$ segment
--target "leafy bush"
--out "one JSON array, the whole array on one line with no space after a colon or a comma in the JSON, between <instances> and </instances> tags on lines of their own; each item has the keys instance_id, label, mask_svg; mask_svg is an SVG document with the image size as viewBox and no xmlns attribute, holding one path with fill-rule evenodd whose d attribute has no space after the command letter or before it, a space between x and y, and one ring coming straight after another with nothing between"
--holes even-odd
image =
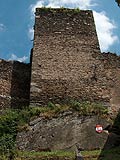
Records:
<instances>
[{"instance_id":1,"label":"leafy bush","mask_svg":"<svg viewBox=\"0 0 120 160\"><path fill-rule=\"evenodd\" d=\"M17 119L17 114L16 114L12 112L7 112L9 113L4 114L6 115L0 116L0 137L4 135L5 134L10 134L15 136L16 134Z\"/></svg>"},{"instance_id":2,"label":"leafy bush","mask_svg":"<svg viewBox=\"0 0 120 160\"><path fill-rule=\"evenodd\" d=\"M4 157L14 156L15 142L16 137L17 133L17 125L18 119L17 121L18 115L18 114L19 113L15 112L8 110L5 114L0 116L0 154L3 158Z\"/></svg>"},{"instance_id":3,"label":"leafy bush","mask_svg":"<svg viewBox=\"0 0 120 160\"><path fill-rule=\"evenodd\" d=\"M24 129L27 125L26 125L30 120L30 118L34 116L38 116L40 114L40 110L38 108L34 109L36 108L25 108L27 109L17 110L6 110L4 114L2 115L0 115L0 154L2 157L7 156L11 156L11 154L13 155L15 147L15 143L17 132L21 126L22 129L22 125Z\"/></svg>"},{"instance_id":4,"label":"leafy bush","mask_svg":"<svg viewBox=\"0 0 120 160\"><path fill-rule=\"evenodd\" d=\"M8 154L14 150L15 149L14 136L15 135L8 134L4 134L4 135L0 137L0 153L3 154Z\"/></svg>"}]
</instances>

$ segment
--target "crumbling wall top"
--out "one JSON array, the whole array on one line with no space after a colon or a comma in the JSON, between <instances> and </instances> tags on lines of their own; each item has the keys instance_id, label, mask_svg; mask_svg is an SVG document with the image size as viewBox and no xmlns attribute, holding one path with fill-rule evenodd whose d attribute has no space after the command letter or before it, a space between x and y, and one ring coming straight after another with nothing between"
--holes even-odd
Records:
<instances>
[{"instance_id":1,"label":"crumbling wall top","mask_svg":"<svg viewBox=\"0 0 120 160\"><path fill-rule=\"evenodd\" d=\"M63 34L61 33L68 35L68 34L73 35L81 34L86 36L95 36L96 34L94 22L93 14L91 10L82 10L76 9L58 8L36 8L36 14L35 12L36 17L35 30L37 34L35 35L39 36L45 34L45 35L52 34Z\"/></svg>"}]
</instances>

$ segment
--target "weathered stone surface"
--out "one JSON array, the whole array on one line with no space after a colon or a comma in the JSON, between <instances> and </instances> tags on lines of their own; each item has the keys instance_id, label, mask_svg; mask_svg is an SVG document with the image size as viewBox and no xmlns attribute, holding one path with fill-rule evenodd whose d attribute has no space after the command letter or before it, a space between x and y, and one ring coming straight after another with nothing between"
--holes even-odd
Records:
<instances>
[{"instance_id":1,"label":"weathered stone surface","mask_svg":"<svg viewBox=\"0 0 120 160\"><path fill-rule=\"evenodd\" d=\"M1 59L0 62L0 110L11 107L16 108L24 106L29 105L29 100L30 82L30 64L26 64L15 61L6 61Z\"/></svg>"},{"instance_id":2,"label":"weathered stone surface","mask_svg":"<svg viewBox=\"0 0 120 160\"><path fill-rule=\"evenodd\" d=\"M34 46L31 60L32 64L32 73L30 69L30 64L25 64L17 62L12 62L0 60L0 110L7 107L12 107L16 108L28 105L29 103L29 90L31 91L30 98L31 106L45 104L50 101L58 104L67 102L72 99L81 100L97 101L104 103L104 105L110 106L110 111L113 113L117 112L120 108L120 57L110 53L100 53L99 45L96 33L93 16L91 11L85 11L75 12L75 10L69 9L64 10L62 9L43 9L38 8L36 11L35 30ZM54 150L59 149L72 149L76 143L80 144L82 149L86 149L102 148L107 138L111 140L111 133L108 138L106 133L96 134L95 127L97 121L97 117L79 117L79 115L75 115L70 112L66 112L60 117L49 120L42 117L31 122L28 130L18 134L17 141L18 147L23 150L38 150L50 149ZM103 118L101 121L104 127L108 124ZM112 145L117 136L112 134L113 138ZM31 80L31 90L30 85L30 78Z\"/></svg>"},{"instance_id":3,"label":"weathered stone surface","mask_svg":"<svg viewBox=\"0 0 120 160\"><path fill-rule=\"evenodd\" d=\"M0 108L3 108L11 106L14 107L24 106L29 104L29 91L31 91L30 96L30 102L31 106L45 104L51 101L55 103L64 103L72 99L81 100L95 101L99 101L110 107L110 112L116 112L119 110L120 106L120 57L110 53L105 53L101 54L95 28L93 16L91 11L80 11L80 12L70 9L50 9L38 8L36 11L35 34L34 43L34 47L31 54L32 72L31 71L30 64L25 64L17 62L11 62L0 60ZM30 78L31 80L31 90L30 87Z\"/></svg>"},{"instance_id":4,"label":"weathered stone surface","mask_svg":"<svg viewBox=\"0 0 120 160\"><path fill-rule=\"evenodd\" d=\"M34 45L33 49L32 68L31 85L30 102L31 106L45 104L51 101L55 103L63 103L68 100L72 99L94 101L98 101L102 102L107 105L112 107L111 109L115 108L116 112L120 108L119 103L120 105L120 90L119 86L120 76L120 57L110 53L104 54L100 53L99 45L96 33L94 21L92 11L85 11L75 12L75 10L69 9L52 9L36 8L35 30Z\"/></svg>"},{"instance_id":5,"label":"weathered stone surface","mask_svg":"<svg viewBox=\"0 0 120 160\"><path fill-rule=\"evenodd\" d=\"M12 63L11 63L7 61L5 61L1 59L0 62L0 109L7 108L5 107L10 107L11 101L11 97L10 92L11 94L11 88L12 74L12 70L13 66L12 68Z\"/></svg>"},{"instance_id":6,"label":"weathered stone surface","mask_svg":"<svg viewBox=\"0 0 120 160\"><path fill-rule=\"evenodd\" d=\"M93 16L91 11L81 11L76 13L74 10L66 9L66 11L59 9L48 9L47 11L43 9L36 9L35 35L33 53L32 67L31 90L31 104L36 104L46 103L52 101L57 103L63 101L67 99L94 99L98 100L98 96L102 99L101 95L98 93L92 94L96 88L96 86L94 87L96 80L91 80L94 76L94 70L95 60L92 55L100 52L99 47L98 40L96 34ZM96 72L100 69L97 66ZM92 85L91 81L94 81ZM89 83L91 83L91 88L89 84ZM99 86L100 81L97 86Z\"/></svg>"},{"instance_id":7,"label":"weathered stone surface","mask_svg":"<svg viewBox=\"0 0 120 160\"><path fill-rule=\"evenodd\" d=\"M66 116L62 114L63 115L59 115L59 117L50 119L51 120L45 119L43 116L41 119L39 118L33 122L30 122L29 130L22 132L18 133L17 140L17 145L19 149L24 150L31 150L40 151L45 149L54 150L75 150L75 148L76 144L80 146L83 149L91 149L102 148L104 145L108 137L108 134L104 133L99 134L95 132L95 127L97 123L99 123L103 125L103 127L107 127L108 123L104 118L98 120L98 117L94 116L87 116L89 117L82 116L82 117L77 114L68 115Z\"/></svg>"}]
</instances>

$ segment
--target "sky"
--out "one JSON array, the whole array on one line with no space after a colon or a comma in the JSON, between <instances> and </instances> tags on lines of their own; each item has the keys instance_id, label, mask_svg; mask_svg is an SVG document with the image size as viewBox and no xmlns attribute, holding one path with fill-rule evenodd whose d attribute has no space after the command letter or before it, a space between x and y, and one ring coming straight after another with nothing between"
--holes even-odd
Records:
<instances>
[{"instance_id":1,"label":"sky","mask_svg":"<svg viewBox=\"0 0 120 160\"><path fill-rule=\"evenodd\" d=\"M112 52L117 54L120 55L120 9L115 2L115 0L57 0L4 0L0 0L0 57L1 59L12 60L17 60L21 62L29 62L30 52L30 51L33 46L33 40L34 32L33 28L34 24L34 18L35 8L44 6L49 7L57 8L61 7L72 8L79 8L82 10L93 10L94 18L96 26L97 33L100 46L101 52Z\"/></svg>"}]
</instances>

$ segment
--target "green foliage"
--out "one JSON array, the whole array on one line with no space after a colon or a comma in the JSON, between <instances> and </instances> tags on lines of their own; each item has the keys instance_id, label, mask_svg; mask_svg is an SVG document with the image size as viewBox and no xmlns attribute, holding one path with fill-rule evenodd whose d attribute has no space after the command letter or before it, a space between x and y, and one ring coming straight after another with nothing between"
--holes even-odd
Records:
<instances>
[{"instance_id":1,"label":"green foliage","mask_svg":"<svg viewBox=\"0 0 120 160\"><path fill-rule=\"evenodd\" d=\"M17 157L16 155L16 160L22 160L20 159L29 160L39 160L37 159L48 160L55 159L64 160L68 159L69 160L74 160L75 158L75 152L61 151L44 152L36 152L32 151L30 152L26 151L22 152L19 151ZM110 160L108 159L116 160L120 160L120 148L118 147L116 148L107 150L103 150L81 151L82 154L84 158L84 160L99 160L97 159L106 160ZM7 160L9 159L5 159L3 160Z\"/></svg>"},{"instance_id":2,"label":"green foliage","mask_svg":"<svg viewBox=\"0 0 120 160\"><path fill-rule=\"evenodd\" d=\"M31 152L33 151L29 152L25 151L26 152L19 152L19 157L21 158L22 157L26 159L27 160L28 159L32 160L33 159L37 159L35 160L39 159L46 160L55 159L59 159L64 160L65 159L74 160L75 158L75 153L74 152L64 151L59 151L45 152Z\"/></svg>"},{"instance_id":3,"label":"green foliage","mask_svg":"<svg viewBox=\"0 0 120 160\"><path fill-rule=\"evenodd\" d=\"M79 8L75 8L74 11L75 12L77 13L78 12L79 14L80 10Z\"/></svg>"},{"instance_id":4,"label":"green foliage","mask_svg":"<svg viewBox=\"0 0 120 160\"><path fill-rule=\"evenodd\" d=\"M53 109L55 109L56 106L54 106L56 105L51 102L48 102L48 106L47 104L48 108Z\"/></svg>"},{"instance_id":5,"label":"green foliage","mask_svg":"<svg viewBox=\"0 0 120 160\"><path fill-rule=\"evenodd\" d=\"M17 112L13 112L9 110L5 113L5 114L0 116L0 154L4 159L7 155L7 157L14 155L15 143L16 136L17 132L17 119L18 115Z\"/></svg>"},{"instance_id":6,"label":"green foliage","mask_svg":"<svg viewBox=\"0 0 120 160\"><path fill-rule=\"evenodd\" d=\"M51 7L42 6L41 8L46 11L52 10L51 9Z\"/></svg>"},{"instance_id":7,"label":"green foliage","mask_svg":"<svg viewBox=\"0 0 120 160\"><path fill-rule=\"evenodd\" d=\"M70 102L70 106L73 107L71 108L77 111L80 111L82 106L81 103L75 100L71 100Z\"/></svg>"},{"instance_id":8,"label":"green foliage","mask_svg":"<svg viewBox=\"0 0 120 160\"><path fill-rule=\"evenodd\" d=\"M51 102L49 102L47 106L41 107L32 107L19 110L8 110L2 115L0 115L0 155L4 156L7 155L13 154L14 156L15 143L17 132L23 130L28 130L29 128L29 127L28 123L33 119L40 116L41 113L43 117L50 118L60 115L59 114L69 110L71 110L75 112L77 112L81 115L94 115L94 114L98 115L107 114L108 111L107 110L104 106L99 103L84 102L80 102L75 100L73 100L68 103L70 104L59 105L61 104L55 104ZM120 123L120 115L117 120L116 119L117 123Z\"/></svg>"},{"instance_id":9,"label":"green foliage","mask_svg":"<svg viewBox=\"0 0 120 160\"><path fill-rule=\"evenodd\" d=\"M11 134L4 134L4 135L0 137L0 153L3 154L7 154L13 151L15 146L14 140L14 136Z\"/></svg>"},{"instance_id":10,"label":"green foliage","mask_svg":"<svg viewBox=\"0 0 120 160\"><path fill-rule=\"evenodd\" d=\"M100 103L88 102L90 101L80 102L75 100L71 100L73 101L70 101L70 105L72 109L77 111L82 115L91 115L91 114L95 115L99 115L108 114L108 109Z\"/></svg>"},{"instance_id":11,"label":"green foliage","mask_svg":"<svg viewBox=\"0 0 120 160\"><path fill-rule=\"evenodd\" d=\"M20 128L20 126L24 126L24 128L28 125L26 125L30 120L30 118L34 116L38 116L40 113L42 111L37 108L25 108L27 109L17 110L6 110L6 112L2 115L0 115L0 156L1 154L4 158L5 155L9 155L13 154L13 152L15 148L15 143L17 132Z\"/></svg>"},{"instance_id":12,"label":"green foliage","mask_svg":"<svg viewBox=\"0 0 120 160\"><path fill-rule=\"evenodd\" d=\"M87 151L83 151L81 152L84 157L85 160L99 160L97 159L102 160L109 160L110 159L115 160L119 160L120 158L120 148L118 147L117 147L113 149L106 150L102 149L104 150L97 150Z\"/></svg>"},{"instance_id":13,"label":"green foliage","mask_svg":"<svg viewBox=\"0 0 120 160\"><path fill-rule=\"evenodd\" d=\"M5 134L9 134L7 133L14 135L15 136L16 135L15 130L16 132L17 120L16 122L17 118L17 114L14 114L14 113L10 111L5 114L6 115L0 116L0 137L4 135Z\"/></svg>"},{"instance_id":14,"label":"green foliage","mask_svg":"<svg viewBox=\"0 0 120 160\"><path fill-rule=\"evenodd\" d=\"M80 10L79 8L69 9L62 6L61 6L59 10L59 11L67 13L68 12L69 14L69 12L73 13L77 13L81 11ZM54 9L50 7L49 7L44 6L40 8L44 11L48 11L56 13L54 12L56 12L55 9Z\"/></svg>"}]
</instances>

